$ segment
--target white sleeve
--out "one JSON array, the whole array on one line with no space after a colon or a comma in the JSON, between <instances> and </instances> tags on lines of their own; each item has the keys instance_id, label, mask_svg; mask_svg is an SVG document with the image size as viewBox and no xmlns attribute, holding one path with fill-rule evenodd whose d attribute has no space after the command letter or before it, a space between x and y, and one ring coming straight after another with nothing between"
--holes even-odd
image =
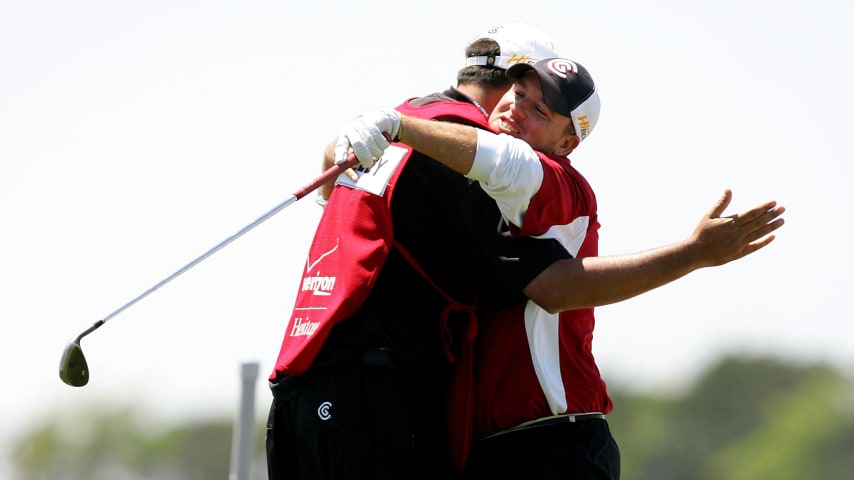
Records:
<instances>
[{"instance_id":1,"label":"white sleeve","mask_svg":"<svg viewBox=\"0 0 854 480\"><path fill-rule=\"evenodd\" d=\"M467 177L478 181L485 192L496 201L503 216L520 229L531 199L540 189L543 179L543 171L538 154L525 142L505 134L496 134L478 129L478 143L474 161Z\"/></svg>"}]
</instances>

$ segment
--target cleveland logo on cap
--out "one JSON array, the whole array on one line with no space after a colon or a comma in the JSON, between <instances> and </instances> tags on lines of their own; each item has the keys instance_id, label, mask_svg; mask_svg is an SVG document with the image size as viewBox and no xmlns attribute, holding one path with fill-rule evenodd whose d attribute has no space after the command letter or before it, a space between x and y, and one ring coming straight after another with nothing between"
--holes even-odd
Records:
<instances>
[{"instance_id":1,"label":"cleveland logo on cap","mask_svg":"<svg viewBox=\"0 0 854 480\"><path fill-rule=\"evenodd\" d=\"M558 58L550 60L547 64L547 67L551 73L562 78L566 79L568 73L578 74L578 66L572 61L565 59Z\"/></svg>"}]
</instances>

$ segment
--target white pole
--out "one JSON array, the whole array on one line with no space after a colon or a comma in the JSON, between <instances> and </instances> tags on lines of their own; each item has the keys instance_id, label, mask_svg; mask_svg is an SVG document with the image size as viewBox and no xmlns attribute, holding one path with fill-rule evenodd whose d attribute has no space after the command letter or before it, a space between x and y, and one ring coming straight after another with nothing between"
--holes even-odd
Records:
<instances>
[{"instance_id":1,"label":"white pole","mask_svg":"<svg viewBox=\"0 0 854 480\"><path fill-rule=\"evenodd\" d=\"M241 397L238 417L235 423L232 446L229 480L249 480L250 468L254 451L255 436L254 431L254 417L255 389L260 365L256 362L241 363Z\"/></svg>"}]
</instances>

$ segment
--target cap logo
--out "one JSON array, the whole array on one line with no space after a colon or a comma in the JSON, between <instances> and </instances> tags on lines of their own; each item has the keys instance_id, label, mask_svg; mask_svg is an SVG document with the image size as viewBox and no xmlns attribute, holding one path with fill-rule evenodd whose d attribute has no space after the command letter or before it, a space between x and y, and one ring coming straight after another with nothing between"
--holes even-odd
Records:
<instances>
[{"instance_id":1,"label":"cap logo","mask_svg":"<svg viewBox=\"0 0 854 480\"><path fill-rule=\"evenodd\" d=\"M587 137L591 128L590 122L589 121L587 115L583 115L578 118L578 124L580 128L580 136L582 140Z\"/></svg>"},{"instance_id":2,"label":"cap logo","mask_svg":"<svg viewBox=\"0 0 854 480\"><path fill-rule=\"evenodd\" d=\"M578 74L578 66L573 62L569 60L560 58L551 60L547 64L547 68L551 73L564 79L566 79L569 73Z\"/></svg>"},{"instance_id":3,"label":"cap logo","mask_svg":"<svg viewBox=\"0 0 854 480\"><path fill-rule=\"evenodd\" d=\"M519 63L532 64L536 62L534 58L528 55L524 55L518 56L514 53L507 61L508 64L515 64Z\"/></svg>"}]
</instances>

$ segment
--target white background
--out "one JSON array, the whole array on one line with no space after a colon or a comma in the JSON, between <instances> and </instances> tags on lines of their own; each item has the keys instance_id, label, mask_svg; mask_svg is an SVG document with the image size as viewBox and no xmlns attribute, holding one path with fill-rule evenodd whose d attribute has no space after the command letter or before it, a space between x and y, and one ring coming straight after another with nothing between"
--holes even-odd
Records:
<instances>
[{"instance_id":1,"label":"white background","mask_svg":"<svg viewBox=\"0 0 854 480\"><path fill-rule=\"evenodd\" d=\"M598 190L602 254L630 253L685 238L725 188L734 189L733 213L773 198L787 207L786 224L770 247L735 264L704 270L624 304L599 308L594 351L609 384L640 389L682 388L725 353L771 354L798 362L826 361L848 373L854 363L854 331L847 302L854 292L850 211L854 173L849 147L854 96L851 92L854 9L846 0L787 1L725 0L711 2L606 0L593 2L431 2L429 7L398 2L173 1L143 2L37 0L0 3L0 318L3 324L0 454L21 433L54 415L85 405L132 405L178 420L237 412L240 362L259 361L258 414L263 417L270 399L264 379L272 369L320 208L306 198L112 320L82 342L91 370L90 385L76 390L58 380L58 360L68 340L273 207L318 174L321 150L347 120L369 108L389 106L452 85L466 45L477 33L504 21L525 20L550 33L561 53L584 64L595 76L604 105L596 131L571 157Z\"/></svg>"}]
</instances>

